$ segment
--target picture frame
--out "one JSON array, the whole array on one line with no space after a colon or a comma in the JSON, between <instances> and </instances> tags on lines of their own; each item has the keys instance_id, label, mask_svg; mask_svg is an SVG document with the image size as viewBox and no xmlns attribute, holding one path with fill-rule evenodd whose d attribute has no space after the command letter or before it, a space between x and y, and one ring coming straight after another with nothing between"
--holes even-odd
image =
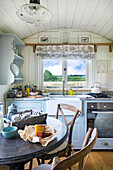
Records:
<instances>
[{"instance_id":1,"label":"picture frame","mask_svg":"<svg viewBox=\"0 0 113 170\"><path fill-rule=\"evenodd\" d=\"M50 37L48 36L40 36L39 39L39 43L42 44L50 43Z\"/></svg>"},{"instance_id":2,"label":"picture frame","mask_svg":"<svg viewBox=\"0 0 113 170\"><path fill-rule=\"evenodd\" d=\"M90 36L79 36L79 43L90 43Z\"/></svg>"},{"instance_id":3,"label":"picture frame","mask_svg":"<svg viewBox=\"0 0 113 170\"><path fill-rule=\"evenodd\" d=\"M97 60L96 65L97 69L96 67L97 73L107 73L108 69L108 65L107 67L108 63L107 60Z\"/></svg>"},{"instance_id":4,"label":"picture frame","mask_svg":"<svg viewBox=\"0 0 113 170\"><path fill-rule=\"evenodd\" d=\"M63 44L68 44L70 41L70 32L68 31L60 31L60 43Z\"/></svg>"}]
</instances>

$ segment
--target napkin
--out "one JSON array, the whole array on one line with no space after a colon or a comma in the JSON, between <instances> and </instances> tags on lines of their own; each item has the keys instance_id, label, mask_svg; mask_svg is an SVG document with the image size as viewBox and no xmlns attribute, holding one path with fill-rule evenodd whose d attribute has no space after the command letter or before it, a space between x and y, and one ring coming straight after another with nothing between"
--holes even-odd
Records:
<instances>
[{"instance_id":1,"label":"napkin","mask_svg":"<svg viewBox=\"0 0 113 170\"><path fill-rule=\"evenodd\" d=\"M47 125L45 125L45 132L51 132L52 134L53 135L43 138L36 136L35 135L35 126L33 125L28 125L30 126L25 126L24 130L18 130L18 133L23 140L25 141L29 140L30 142L35 143L40 142L42 146L47 146L48 143L55 139L57 135L57 131L53 128Z\"/></svg>"}]
</instances>

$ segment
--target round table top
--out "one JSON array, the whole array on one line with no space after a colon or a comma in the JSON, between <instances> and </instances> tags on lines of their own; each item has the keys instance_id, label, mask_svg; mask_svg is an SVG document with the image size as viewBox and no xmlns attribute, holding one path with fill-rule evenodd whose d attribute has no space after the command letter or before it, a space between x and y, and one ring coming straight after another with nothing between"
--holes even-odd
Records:
<instances>
[{"instance_id":1,"label":"round table top","mask_svg":"<svg viewBox=\"0 0 113 170\"><path fill-rule=\"evenodd\" d=\"M25 141L19 137L18 132L17 134L14 138L10 139L5 139L0 133L0 164L11 164L20 162L29 161L29 160L34 158L38 156L37 155L40 157L41 156L45 153L49 152L53 150L59 146L66 140L68 131L66 125L59 120L57 119L48 117L47 120L47 125L51 126L52 127L57 130L58 134L56 138L47 145L46 147L40 145L42 144L38 143L32 143L28 141Z\"/></svg>"}]
</instances>

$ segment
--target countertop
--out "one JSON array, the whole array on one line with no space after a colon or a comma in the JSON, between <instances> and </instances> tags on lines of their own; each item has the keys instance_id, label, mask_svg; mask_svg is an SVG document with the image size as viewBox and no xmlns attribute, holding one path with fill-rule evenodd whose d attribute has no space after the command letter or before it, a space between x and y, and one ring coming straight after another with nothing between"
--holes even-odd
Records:
<instances>
[{"instance_id":1,"label":"countertop","mask_svg":"<svg viewBox=\"0 0 113 170\"><path fill-rule=\"evenodd\" d=\"M71 95L73 96L65 95L66 96L60 95L48 95L50 96L37 98L33 97L35 98L28 97L14 98L7 98L4 100L8 100L6 101L11 100L15 100L19 101L24 100L24 101L31 100L39 101L43 101L51 99L58 99L56 98L63 99L67 99L65 100L70 99L74 99L84 101L86 100L87 102L87 100L92 101L101 101L99 100L104 101L109 101L113 100L113 96L110 96L110 98L95 98L89 95Z\"/></svg>"},{"instance_id":2,"label":"countertop","mask_svg":"<svg viewBox=\"0 0 113 170\"><path fill-rule=\"evenodd\" d=\"M29 100L33 100L44 101L49 99L49 97L43 97L37 98L33 97L35 98L26 97L23 97L19 98L7 98L4 100L8 100L6 101L11 100L15 100L19 101L24 100L24 101Z\"/></svg>"}]
</instances>

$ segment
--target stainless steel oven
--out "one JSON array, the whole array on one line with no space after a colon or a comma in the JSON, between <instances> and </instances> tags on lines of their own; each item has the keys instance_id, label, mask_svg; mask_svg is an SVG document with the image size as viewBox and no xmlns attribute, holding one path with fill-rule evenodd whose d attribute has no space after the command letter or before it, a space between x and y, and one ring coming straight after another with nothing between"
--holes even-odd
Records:
<instances>
[{"instance_id":1,"label":"stainless steel oven","mask_svg":"<svg viewBox=\"0 0 113 170\"><path fill-rule=\"evenodd\" d=\"M104 148L108 147L108 149L113 149L113 106L113 102L101 102L97 101L99 102L87 102L87 130L90 127L94 128L95 127L97 128L98 134L98 140L97 144L100 145L100 149L103 148ZM102 145L104 145L107 147L102 147ZM111 144L112 146L109 147L109 144L110 142L110 146ZM98 149L98 146L97 147Z\"/></svg>"}]
</instances>

